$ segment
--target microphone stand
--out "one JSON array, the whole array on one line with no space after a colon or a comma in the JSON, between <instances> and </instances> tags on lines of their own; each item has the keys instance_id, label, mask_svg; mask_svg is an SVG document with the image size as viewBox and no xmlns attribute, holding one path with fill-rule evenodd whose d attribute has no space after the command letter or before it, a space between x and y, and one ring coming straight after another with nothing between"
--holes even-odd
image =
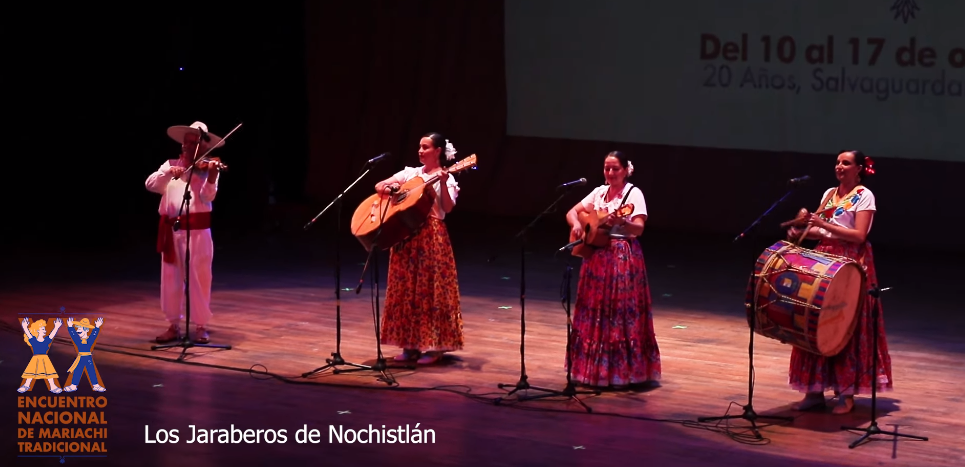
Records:
<instances>
[{"instance_id":1,"label":"microphone stand","mask_svg":"<svg viewBox=\"0 0 965 467\"><path fill-rule=\"evenodd\" d=\"M162 350L175 347L181 347L182 351L176 361L184 361L188 348L197 347L230 350L230 345L209 344L195 343L190 339L190 318L191 314L190 285L190 273L191 269L190 244L191 233L190 224L190 207L192 196L190 190L194 169L199 161L203 159L214 149L219 146L236 130L241 126L240 122L236 127L217 143L208 149L202 156L198 157L201 141L199 137L199 142L195 149L192 164L185 172L189 172L185 185L184 192L178 214L173 227L174 232L180 229L180 220L185 209L188 205L188 214L185 218L185 255L183 264L184 270L185 332L181 342L159 345L152 345L151 350ZM199 129L199 136L205 138L204 132Z\"/></svg>"},{"instance_id":2,"label":"microphone stand","mask_svg":"<svg viewBox=\"0 0 965 467\"><path fill-rule=\"evenodd\" d=\"M525 366L525 294L526 290L525 275L526 234L543 216L553 211L558 203L567 195L569 191L565 191L548 207L535 218L514 237L520 241L520 300L521 310L520 314L521 322L520 330L521 334L520 347L520 378L516 384L498 383L498 388L502 389L510 387L514 388L504 396L509 396L521 390L535 390L550 393L546 397L568 395L563 392L547 388L533 386L529 384ZM498 405L504 397L498 397L493 402ZM538 397L527 397L532 400Z\"/></svg>"},{"instance_id":3,"label":"microphone stand","mask_svg":"<svg viewBox=\"0 0 965 467\"><path fill-rule=\"evenodd\" d=\"M560 296L562 304L566 313L567 330L566 351L566 374L567 382L563 390L557 393L542 394L533 396L527 395L518 399L522 400L541 399L561 395L574 400L582 406L588 413L592 413L592 409L576 396L580 394L595 395L599 395L603 392L599 390L577 390L576 385L572 378L572 359L571 355L572 343L571 293L571 287L572 267L570 263L570 258L568 256L561 286Z\"/></svg>"},{"instance_id":4,"label":"microphone stand","mask_svg":"<svg viewBox=\"0 0 965 467\"><path fill-rule=\"evenodd\" d=\"M370 272L374 295L374 326L376 341L376 362L373 366L365 368L336 369L332 372L336 374L367 370L376 371L382 376L377 379L389 385L397 384L394 376L388 372L387 363L381 348L381 320L379 298L380 290L379 281L378 258L376 254L379 248L379 239L384 227L384 219L388 212L390 204L396 195L393 191L388 197L385 208L379 215L379 225L370 248L368 256L356 289L356 294L360 294L363 287L366 270ZM407 364L406 368L415 368ZM374 264L370 271L369 264Z\"/></svg>"},{"instance_id":5,"label":"microphone stand","mask_svg":"<svg viewBox=\"0 0 965 467\"><path fill-rule=\"evenodd\" d=\"M754 369L754 336L756 328L756 315L752 302L748 301L745 305L750 322L748 354L749 369L748 376L748 403L742 407L743 413L739 415L727 415L715 417L701 417L696 420L700 422L735 419L743 419L750 422L752 432L757 439L763 439L756 424L757 420L767 419L791 422L794 417L780 416L763 416L756 413L753 407L753 398L755 374ZM734 239L735 243L743 238L765 218L793 192L795 188L792 188L740 234Z\"/></svg>"},{"instance_id":6,"label":"microphone stand","mask_svg":"<svg viewBox=\"0 0 965 467\"><path fill-rule=\"evenodd\" d=\"M873 351L872 362L873 379L872 388L872 403L871 420L869 428L862 428L842 426L842 430L866 432L863 436L849 445L849 449L853 449L871 436L879 434L904 437L919 440L928 441L927 437L916 436L894 432L882 431L878 426L876 418L876 400L878 380L877 376L878 370L877 366L878 362L878 319L880 312L880 306L879 297L881 291L889 290L890 288L880 289L875 285L867 292L874 300L874 306L872 310L872 321L874 324L872 340L872 347Z\"/></svg>"},{"instance_id":7,"label":"microphone stand","mask_svg":"<svg viewBox=\"0 0 965 467\"><path fill-rule=\"evenodd\" d=\"M746 236L752 230L758 226L761 221L769 215L775 208L781 204L794 192L793 186L786 194L776 201L759 217L740 234L733 240L733 244L737 242Z\"/></svg>"},{"instance_id":8,"label":"microphone stand","mask_svg":"<svg viewBox=\"0 0 965 467\"><path fill-rule=\"evenodd\" d=\"M336 368L333 372L338 374L338 366L349 366L361 370L371 370L373 367L345 361L340 353L341 335L341 302L340 242L339 238L341 231L340 223L342 216L342 197L371 171L375 163L369 161L364 168L364 172L318 214L304 226L304 230L309 230L319 218L333 206L337 203L337 214L335 248L335 285L336 307L336 351L331 354L332 358L326 359L327 364L308 372L302 374L302 377L307 377L331 368Z\"/></svg>"}]
</instances>

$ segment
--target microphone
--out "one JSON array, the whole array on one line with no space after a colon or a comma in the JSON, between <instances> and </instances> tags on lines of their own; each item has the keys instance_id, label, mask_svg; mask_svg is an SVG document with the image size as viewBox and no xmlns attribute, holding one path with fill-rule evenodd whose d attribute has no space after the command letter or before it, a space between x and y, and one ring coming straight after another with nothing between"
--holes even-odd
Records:
<instances>
[{"instance_id":1,"label":"microphone","mask_svg":"<svg viewBox=\"0 0 965 467\"><path fill-rule=\"evenodd\" d=\"M586 184L588 179L584 178L580 178L580 179L562 184L557 187L557 190L568 188L576 186L582 186Z\"/></svg>"},{"instance_id":2,"label":"microphone","mask_svg":"<svg viewBox=\"0 0 965 467\"><path fill-rule=\"evenodd\" d=\"M802 185L807 184L810 180L810 176L806 175L804 176L790 179L788 182L791 185Z\"/></svg>"},{"instance_id":3,"label":"microphone","mask_svg":"<svg viewBox=\"0 0 965 467\"><path fill-rule=\"evenodd\" d=\"M561 252L565 250L571 249L576 246L583 243L583 241L584 240L581 239L571 242L564 246L559 249L558 252Z\"/></svg>"},{"instance_id":4,"label":"microphone","mask_svg":"<svg viewBox=\"0 0 965 467\"><path fill-rule=\"evenodd\" d=\"M207 133L207 132L200 128L198 128L199 130L201 140L205 141L206 142L210 142L210 138Z\"/></svg>"},{"instance_id":5,"label":"microphone","mask_svg":"<svg viewBox=\"0 0 965 467\"><path fill-rule=\"evenodd\" d=\"M371 165L387 157L391 157L391 154L387 152L386 153L380 154L380 155L368 160L367 164Z\"/></svg>"}]
</instances>

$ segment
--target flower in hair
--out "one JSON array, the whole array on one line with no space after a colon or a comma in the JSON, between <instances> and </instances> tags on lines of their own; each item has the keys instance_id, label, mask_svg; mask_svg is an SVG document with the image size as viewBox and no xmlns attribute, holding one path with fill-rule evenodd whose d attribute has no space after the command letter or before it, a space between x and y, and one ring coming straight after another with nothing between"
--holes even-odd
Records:
<instances>
[{"instance_id":1,"label":"flower in hair","mask_svg":"<svg viewBox=\"0 0 965 467\"><path fill-rule=\"evenodd\" d=\"M455 148L452 144L447 138L446 141L446 147L445 151L446 159L449 160L453 160L455 155L457 152Z\"/></svg>"},{"instance_id":2,"label":"flower in hair","mask_svg":"<svg viewBox=\"0 0 965 467\"><path fill-rule=\"evenodd\" d=\"M634 169L633 165L631 161L628 161L627 172L629 173L626 175L630 176L633 174L634 170Z\"/></svg>"},{"instance_id":3,"label":"flower in hair","mask_svg":"<svg viewBox=\"0 0 965 467\"><path fill-rule=\"evenodd\" d=\"M864 172L870 175L874 175L875 171L873 167L874 162L871 158L866 156L865 159L864 163L865 167Z\"/></svg>"}]
</instances>

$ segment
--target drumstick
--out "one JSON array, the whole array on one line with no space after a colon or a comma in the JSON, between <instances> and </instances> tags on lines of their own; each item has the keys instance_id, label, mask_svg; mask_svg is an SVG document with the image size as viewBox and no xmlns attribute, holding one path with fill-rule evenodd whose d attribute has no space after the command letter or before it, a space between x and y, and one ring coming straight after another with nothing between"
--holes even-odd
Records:
<instances>
[{"instance_id":1,"label":"drumstick","mask_svg":"<svg viewBox=\"0 0 965 467\"><path fill-rule=\"evenodd\" d=\"M795 219L783 222L780 224L780 228L785 228L793 226L797 226L807 221L803 218L797 218L799 219Z\"/></svg>"},{"instance_id":2,"label":"drumstick","mask_svg":"<svg viewBox=\"0 0 965 467\"><path fill-rule=\"evenodd\" d=\"M796 226L802 223L807 222L807 218L803 217L799 217L797 218L783 222L780 225L781 228L785 228L791 226ZM833 211L837 207L832 207L820 211L816 211L815 214L823 214L828 213ZM802 212L807 215L806 209L802 208Z\"/></svg>"},{"instance_id":3,"label":"drumstick","mask_svg":"<svg viewBox=\"0 0 965 467\"><path fill-rule=\"evenodd\" d=\"M803 241L812 225L812 222L809 217L808 222L802 232L800 236L794 244L798 247L802 241ZM832 189L825 198L824 198L816 212L826 205L833 195L836 189ZM826 212L829 209L825 209L820 212Z\"/></svg>"}]
</instances>

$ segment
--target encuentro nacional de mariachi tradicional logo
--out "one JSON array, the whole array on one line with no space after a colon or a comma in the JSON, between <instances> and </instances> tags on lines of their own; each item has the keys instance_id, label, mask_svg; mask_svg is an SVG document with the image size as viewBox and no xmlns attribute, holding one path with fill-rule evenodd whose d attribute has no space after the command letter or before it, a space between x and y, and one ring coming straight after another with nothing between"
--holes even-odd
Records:
<instances>
[{"instance_id":1,"label":"encuentro nacional de mariachi tradicional logo","mask_svg":"<svg viewBox=\"0 0 965 467\"><path fill-rule=\"evenodd\" d=\"M20 457L60 457L63 463L65 457L106 457L107 448L106 385L94 361L94 348L104 322L103 318L98 318L92 323L90 318L75 319L69 316L66 321L68 333L76 353L68 368L62 386L57 366L66 365L68 361L54 363L48 354L64 322L61 318L31 320L25 317L19 323L23 330L23 341L30 350L31 356L22 374L22 379L17 390L18 425L17 432L18 453Z\"/></svg>"}]
</instances>

